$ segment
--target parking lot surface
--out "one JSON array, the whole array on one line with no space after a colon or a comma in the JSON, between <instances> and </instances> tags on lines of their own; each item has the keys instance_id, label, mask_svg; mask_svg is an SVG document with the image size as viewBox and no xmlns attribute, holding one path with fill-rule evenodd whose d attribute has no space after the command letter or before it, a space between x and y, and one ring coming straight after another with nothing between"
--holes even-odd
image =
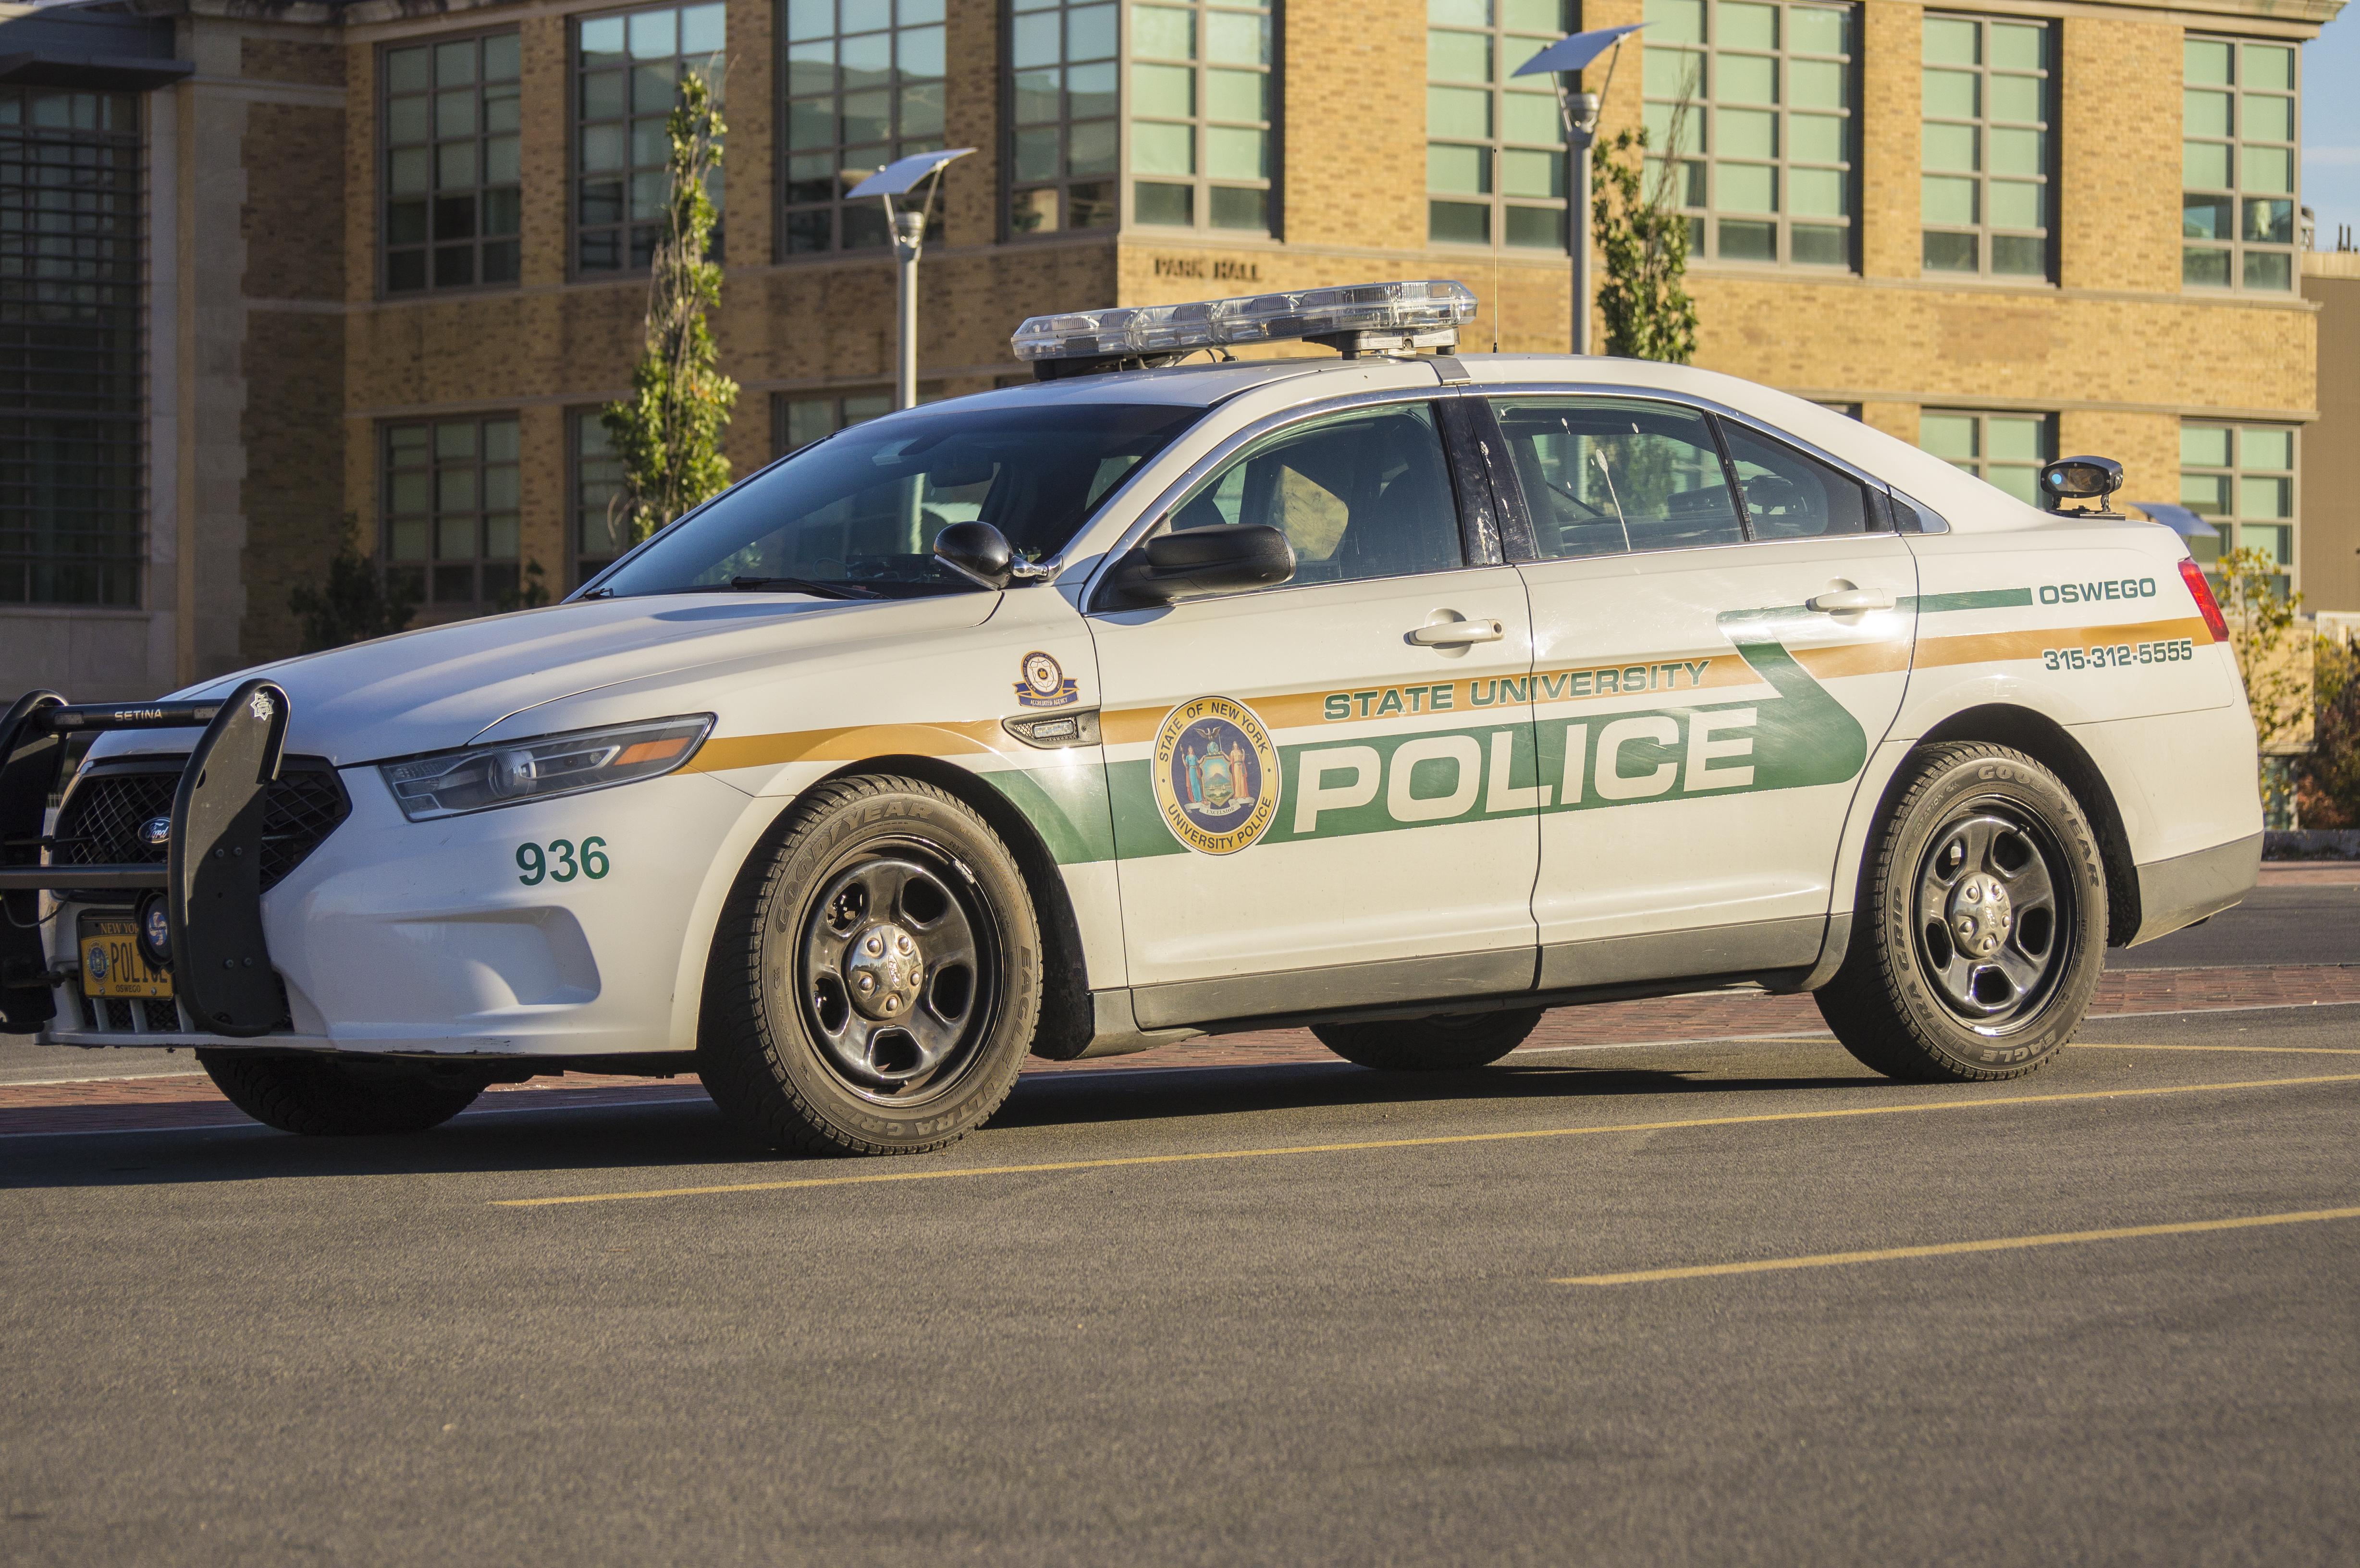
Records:
<instances>
[{"instance_id":1,"label":"parking lot surface","mask_svg":"<svg viewBox=\"0 0 2360 1568\"><path fill-rule=\"evenodd\" d=\"M2115 1019L2029 1080L1957 1089L1890 1084L1819 1040L1528 1051L1489 1071L1406 1083L1336 1063L1031 1076L996 1126L936 1156L890 1161L775 1162L735 1142L702 1098L467 1117L420 1140L313 1142L237 1126L0 1140L8 1343L19 1348L0 1424L1 1555L13 1562L1240 1562L2351 1561L2360 1465L2360 1045L2348 1007Z\"/></svg>"}]
</instances>

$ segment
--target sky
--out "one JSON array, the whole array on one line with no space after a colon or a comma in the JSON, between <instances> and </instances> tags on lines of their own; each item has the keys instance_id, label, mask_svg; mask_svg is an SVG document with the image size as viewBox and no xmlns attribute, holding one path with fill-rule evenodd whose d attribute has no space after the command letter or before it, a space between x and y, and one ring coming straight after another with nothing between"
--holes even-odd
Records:
<instances>
[{"instance_id":1,"label":"sky","mask_svg":"<svg viewBox=\"0 0 2360 1568\"><path fill-rule=\"evenodd\" d=\"M2333 249L2339 224L2353 227L2355 245L2360 245L2360 4L2352 4L2304 49L2302 66L2302 202L2316 213L2319 249Z\"/></svg>"}]
</instances>

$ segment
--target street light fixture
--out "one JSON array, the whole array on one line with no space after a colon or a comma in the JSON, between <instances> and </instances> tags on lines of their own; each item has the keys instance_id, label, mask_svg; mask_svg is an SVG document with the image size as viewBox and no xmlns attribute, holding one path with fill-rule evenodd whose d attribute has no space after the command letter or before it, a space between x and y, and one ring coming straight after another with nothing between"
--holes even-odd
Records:
<instances>
[{"instance_id":1,"label":"street light fixture","mask_svg":"<svg viewBox=\"0 0 2360 1568\"><path fill-rule=\"evenodd\" d=\"M1590 149L1594 142L1603 94L1568 91L1568 78L1575 78L1598 57L1612 49L1607 82L1609 88L1622 38L1648 24L1641 23L1576 33L1546 48L1513 72L1516 76L1552 73L1572 159L1576 166L1573 183L1572 303L1572 353L1583 356L1591 353L1590 293Z\"/></svg>"},{"instance_id":2,"label":"street light fixture","mask_svg":"<svg viewBox=\"0 0 2360 1568\"><path fill-rule=\"evenodd\" d=\"M847 192L848 201L875 196L882 201L896 255L898 337L896 376L896 408L913 408L917 400L917 307L916 271L923 247L928 208L942 170L949 162L977 150L971 147L914 154L882 167ZM896 209L894 197L905 197L923 181L927 190L917 202Z\"/></svg>"}]
</instances>

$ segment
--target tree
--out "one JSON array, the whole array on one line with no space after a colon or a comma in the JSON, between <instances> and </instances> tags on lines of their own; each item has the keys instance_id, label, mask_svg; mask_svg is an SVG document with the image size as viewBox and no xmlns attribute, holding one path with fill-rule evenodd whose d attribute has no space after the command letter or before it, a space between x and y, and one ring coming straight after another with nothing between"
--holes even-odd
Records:
<instances>
[{"instance_id":1,"label":"tree","mask_svg":"<svg viewBox=\"0 0 2360 1568\"><path fill-rule=\"evenodd\" d=\"M406 588L386 589L375 561L359 554L349 540L355 518L347 514L337 554L331 560L327 580L322 587L299 586L290 592L288 604L303 626L302 652L311 653L390 635L406 629L416 611L416 593Z\"/></svg>"},{"instance_id":2,"label":"tree","mask_svg":"<svg viewBox=\"0 0 2360 1568\"><path fill-rule=\"evenodd\" d=\"M723 271L709 251L717 213L707 185L721 163L725 128L710 77L718 75L718 60L705 72L684 71L669 120L668 194L665 216L652 260L642 355L634 370L632 397L605 407L600 416L622 470L617 537L627 544L639 542L727 485L732 469L720 449L740 387L720 373L705 312L719 303Z\"/></svg>"},{"instance_id":3,"label":"tree","mask_svg":"<svg viewBox=\"0 0 2360 1568\"><path fill-rule=\"evenodd\" d=\"M1591 218L1602 279L1596 298L1606 322L1607 354L1687 365L1696 351L1697 307L1683 285L1689 244L1688 220L1678 211L1675 192L1682 168L1674 155L1680 149L1690 100L1685 92L1675 106L1666 136L1666 156L1650 161L1645 156L1651 141L1645 127L1626 128L1596 143L1591 149L1593 181Z\"/></svg>"},{"instance_id":4,"label":"tree","mask_svg":"<svg viewBox=\"0 0 2360 1568\"><path fill-rule=\"evenodd\" d=\"M2213 567L2231 646L2256 728L2258 784L2272 820L2285 821L2291 806L2291 782L2283 753L2310 739L2313 718L2312 648L2296 626L2301 594L2278 592L2280 567L2272 552L2244 547L2221 559Z\"/></svg>"},{"instance_id":5,"label":"tree","mask_svg":"<svg viewBox=\"0 0 2360 1568\"><path fill-rule=\"evenodd\" d=\"M2323 636L2315 639L2315 694L2313 749L2295 761L2294 771L2300 818L2307 825L2324 828L2360 828L2360 657L2349 644Z\"/></svg>"}]
</instances>

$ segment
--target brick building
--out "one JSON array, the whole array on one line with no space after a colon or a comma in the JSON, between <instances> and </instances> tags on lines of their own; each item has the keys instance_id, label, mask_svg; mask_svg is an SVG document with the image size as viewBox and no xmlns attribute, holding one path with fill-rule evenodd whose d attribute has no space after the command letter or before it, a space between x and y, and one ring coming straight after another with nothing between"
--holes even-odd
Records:
<instances>
[{"instance_id":1,"label":"brick building","mask_svg":"<svg viewBox=\"0 0 2360 1568\"><path fill-rule=\"evenodd\" d=\"M892 270L876 213L843 202L841 173L934 146L979 148L948 171L923 273L921 377L928 396L957 396L1019 375L1007 335L1024 314L1387 277L1458 277L1482 299L1470 346L1561 350L1568 341L1566 158L1551 97L1509 73L1564 29L1647 20L1608 85L1604 130L1648 123L1693 224L1701 362L1839 406L2022 492L2048 455L2098 451L2125 463L2131 499L2183 500L2304 572L2296 472L2317 398L2317 305L2302 294L2296 150L2300 49L2342 0L1990 0L1951 6L1857 0L734 0L618 6L597 0L116 0L0 15L0 686L134 698L296 648L288 601L347 537L426 595L423 620L492 609L534 568L558 592L610 552L595 405L624 391L637 344L661 114L680 72L726 63L724 367L745 387L728 448L738 471L884 404L890 375Z\"/></svg>"}]
</instances>

